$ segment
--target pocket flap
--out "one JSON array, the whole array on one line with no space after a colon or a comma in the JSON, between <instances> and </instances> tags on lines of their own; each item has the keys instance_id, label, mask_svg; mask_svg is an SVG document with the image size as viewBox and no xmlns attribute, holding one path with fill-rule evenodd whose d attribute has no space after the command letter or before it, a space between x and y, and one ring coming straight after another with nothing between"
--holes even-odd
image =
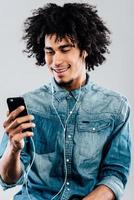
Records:
<instances>
[{"instance_id":1,"label":"pocket flap","mask_svg":"<svg viewBox=\"0 0 134 200\"><path fill-rule=\"evenodd\" d=\"M90 120L82 120L78 122L78 131L83 132L89 132L87 131L94 132L98 132L110 126L110 121L108 120L92 120L94 121Z\"/></svg>"}]
</instances>

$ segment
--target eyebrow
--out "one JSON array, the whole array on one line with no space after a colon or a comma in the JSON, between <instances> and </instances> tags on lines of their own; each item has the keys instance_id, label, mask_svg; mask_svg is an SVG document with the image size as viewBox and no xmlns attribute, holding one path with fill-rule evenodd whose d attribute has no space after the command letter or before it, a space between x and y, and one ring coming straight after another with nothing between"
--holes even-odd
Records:
<instances>
[{"instance_id":1,"label":"eyebrow","mask_svg":"<svg viewBox=\"0 0 134 200\"><path fill-rule=\"evenodd\" d=\"M57 48L59 49L63 49L67 47L75 47L75 45L73 44L68 44L66 45L61 45ZM51 47L46 46L44 49L49 50L53 50L53 48Z\"/></svg>"}]
</instances>

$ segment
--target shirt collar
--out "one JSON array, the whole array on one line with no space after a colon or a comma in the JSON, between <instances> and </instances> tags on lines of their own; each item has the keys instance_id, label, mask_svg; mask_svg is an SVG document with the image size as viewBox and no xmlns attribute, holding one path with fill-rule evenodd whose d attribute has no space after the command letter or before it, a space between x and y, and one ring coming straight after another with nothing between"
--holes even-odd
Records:
<instances>
[{"instance_id":1,"label":"shirt collar","mask_svg":"<svg viewBox=\"0 0 134 200\"><path fill-rule=\"evenodd\" d=\"M51 89L53 90L53 94L58 101L59 101L65 98L71 94L69 93L71 93L73 97L77 100L78 94L79 96L80 89L80 88L79 88L69 91L61 87L55 82L54 77L51 82ZM81 92L87 92L85 91L90 90L91 86L91 84L90 77L88 73L86 73L86 83L81 87Z\"/></svg>"}]
</instances>

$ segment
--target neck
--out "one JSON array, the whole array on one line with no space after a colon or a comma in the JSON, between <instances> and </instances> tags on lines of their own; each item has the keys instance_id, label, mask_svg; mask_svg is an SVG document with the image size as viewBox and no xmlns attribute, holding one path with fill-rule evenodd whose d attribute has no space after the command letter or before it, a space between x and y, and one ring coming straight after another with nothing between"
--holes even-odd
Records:
<instances>
[{"instance_id":1,"label":"neck","mask_svg":"<svg viewBox=\"0 0 134 200\"><path fill-rule=\"evenodd\" d=\"M66 87L65 89L69 91L73 90L78 89L84 85L85 85L86 81L86 77L84 80L77 85L71 86Z\"/></svg>"},{"instance_id":2,"label":"neck","mask_svg":"<svg viewBox=\"0 0 134 200\"><path fill-rule=\"evenodd\" d=\"M62 87L69 91L77 89L86 84L87 77L86 72L79 81L74 79L75 80L71 80L73 81L67 84L68 85L60 86Z\"/></svg>"}]
</instances>

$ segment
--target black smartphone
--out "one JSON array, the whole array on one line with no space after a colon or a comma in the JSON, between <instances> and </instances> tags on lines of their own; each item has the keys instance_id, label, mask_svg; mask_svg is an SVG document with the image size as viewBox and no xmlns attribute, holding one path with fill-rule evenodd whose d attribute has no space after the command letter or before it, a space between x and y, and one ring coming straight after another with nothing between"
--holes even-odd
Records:
<instances>
[{"instance_id":1,"label":"black smartphone","mask_svg":"<svg viewBox=\"0 0 134 200\"><path fill-rule=\"evenodd\" d=\"M28 115L28 114L25 102L23 97L9 97L11 98L7 98L7 103L9 111L9 113L16 109L20 106L24 106L26 108L16 117L22 117ZM29 129L25 129L25 131L29 131L32 132L32 128L27 128Z\"/></svg>"}]
</instances>

